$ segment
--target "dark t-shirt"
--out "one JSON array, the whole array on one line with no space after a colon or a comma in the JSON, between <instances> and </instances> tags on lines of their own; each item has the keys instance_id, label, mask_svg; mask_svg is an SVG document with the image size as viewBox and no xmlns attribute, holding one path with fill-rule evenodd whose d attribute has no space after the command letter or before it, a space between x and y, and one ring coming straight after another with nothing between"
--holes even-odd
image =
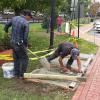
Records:
<instances>
[{"instance_id":1,"label":"dark t-shirt","mask_svg":"<svg viewBox=\"0 0 100 100\"><path fill-rule=\"evenodd\" d=\"M62 58L63 58L71 53L71 51L74 47L73 44L72 44L68 42L64 42L58 45L58 50L57 48L58 52Z\"/></svg>"}]
</instances>

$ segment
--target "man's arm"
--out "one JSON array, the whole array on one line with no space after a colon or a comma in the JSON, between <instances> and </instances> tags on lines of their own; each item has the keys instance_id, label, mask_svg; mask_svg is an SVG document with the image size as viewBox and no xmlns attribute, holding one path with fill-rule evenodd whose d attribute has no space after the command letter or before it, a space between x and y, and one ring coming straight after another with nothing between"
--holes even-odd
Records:
<instances>
[{"instance_id":1,"label":"man's arm","mask_svg":"<svg viewBox=\"0 0 100 100\"><path fill-rule=\"evenodd\" d=\"M62 62L63 59L60 55L59 59L60 67L64 67L63 60Z\"/></svg>"},{"instance_id":2,"label":"man's arm","mask_svg":"<svg viewBox=\"0 0 100 100\"><path fill-rule=\"evenodd\" d=\"M81 61L79 56L77 56L77 60L78 70L81 71Z\"/></svg>"},{"instance_id":3,"label":"man's arm","mask_svg":"<svg viewBox=\"0 0 100 100\"><path fill-rule=\"evenodd\" d=\"M64 59L60 56L59 58L60 68L65 72L69 70L64 66L64 65L62 60Z\"/></svg>"},{"instance_id":4,"label":"man's arm","mask_svg":"<svg viewBox=\"0 0 100 100\"><path fill-rule=\"evenodd\" d=\"M27 23L26 22L25 26L24 30L25 28L24 38L24 42L27 47L28 45L28 38L29 28L29 24Z\"/></svg>"},{"instance_id":5,"label":"man's arm","mask_svg":"<svg viewBox=\"0 0 100 100\"><path fill-rule=\"evenodd\" d=\"M71 56L67 63L66 67L70 70L74 72L81 72L81 64L80 57L78 55L76 61L77 59L77 62L78 68L72 67L71 66L74 60L73 60Z\"/></svg>"},{"instance_id":6,"label":"man's arm","mask_svg":"<svg viewBox=\"0 0 100 100\"><path fill-rule=\"evenodd\" d=\"M7 22L4 28L4 30L7 34L8 32L9 26L10 28L12 24L12 20L8 21L10 22Z\"/></svg>"}]
</instances>

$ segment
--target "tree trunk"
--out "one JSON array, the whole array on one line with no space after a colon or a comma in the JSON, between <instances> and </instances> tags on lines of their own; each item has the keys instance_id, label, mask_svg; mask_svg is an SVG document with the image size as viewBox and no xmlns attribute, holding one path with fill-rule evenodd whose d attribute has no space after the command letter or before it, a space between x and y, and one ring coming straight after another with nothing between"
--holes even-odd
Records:
<instances>
[{"instance_id":1,"label":"tree trunk","mask_svg":"<svg viewBox=\"0 0 100 100\"><path fill-rule=\"evenodd\" d=\"M19 16L22 10L23 9L16 8L14 9L15 13L15 16Z\"/></svg>"}]
</instances>

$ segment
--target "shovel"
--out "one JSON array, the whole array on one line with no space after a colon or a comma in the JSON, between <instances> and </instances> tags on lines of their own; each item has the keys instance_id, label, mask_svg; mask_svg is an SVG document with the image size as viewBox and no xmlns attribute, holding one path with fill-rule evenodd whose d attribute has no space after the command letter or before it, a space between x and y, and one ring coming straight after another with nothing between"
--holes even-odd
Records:
<instances>
[{"instance_id":1,"label":"shovel","mask_svg":"<svg viewBox=\"0 0 100 100\"><path fill-rule=\"evenodd\" d=\"M37 58L38 58L42 66L48 69L49 71L50 69L50 64L46 58L44 57L41 58L34 53L29 49L27 49L29 52Z\"/></svg>"}]
</instances>

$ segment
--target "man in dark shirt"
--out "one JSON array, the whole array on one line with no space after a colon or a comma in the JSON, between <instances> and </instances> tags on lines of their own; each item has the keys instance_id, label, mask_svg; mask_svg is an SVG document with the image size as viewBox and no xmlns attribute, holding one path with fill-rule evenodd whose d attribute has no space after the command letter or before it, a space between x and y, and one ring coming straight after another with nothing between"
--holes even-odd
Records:
<instances>
[{"instance_id":1,"label":"man in dark shirt","mask_svg":"<svg viewBox=\"0 0 100 100\"><path fill-rule=\"evenodd\" d=\"M8 32L9 27L13 26L12 27L11 40L11 42L10 40L13 51L14 67L14 71L15 77L23 78L23 74L26 72L28 64L28 57L26 49L28 44L28 35L29 29L28 20L30 20L32 16L30 11L28 10L24 10L23 12L23 16L18 16L14 17L7 23L6 24L4 28L4 30L7 34Z\"/></svg>"},{"instance_id":2,"label":"man in dark shirt","mask_svg":"<svg viewBox=\"0 0 100 100\"><path fill-rule=\"evenodd\" d=\"M82 72L81 69L81 63L80 59L79 54L80 53L78 48L75 48L74 45L68 42L64 42L60 44L59 44L57 49L56 50L52 55L47 58L47 59L49 62L54 59L58 57L59 57L59 60L60 66L63 72L64 71L65 72L69 70L76 72ZM68 56L69 54L70 56L70 58L69 58L67 63L65 67L62 61L64 57ZM78 60L77 61L78 68L72 68L71 66L74 60Z\"/></svg>"}]
</instances>

